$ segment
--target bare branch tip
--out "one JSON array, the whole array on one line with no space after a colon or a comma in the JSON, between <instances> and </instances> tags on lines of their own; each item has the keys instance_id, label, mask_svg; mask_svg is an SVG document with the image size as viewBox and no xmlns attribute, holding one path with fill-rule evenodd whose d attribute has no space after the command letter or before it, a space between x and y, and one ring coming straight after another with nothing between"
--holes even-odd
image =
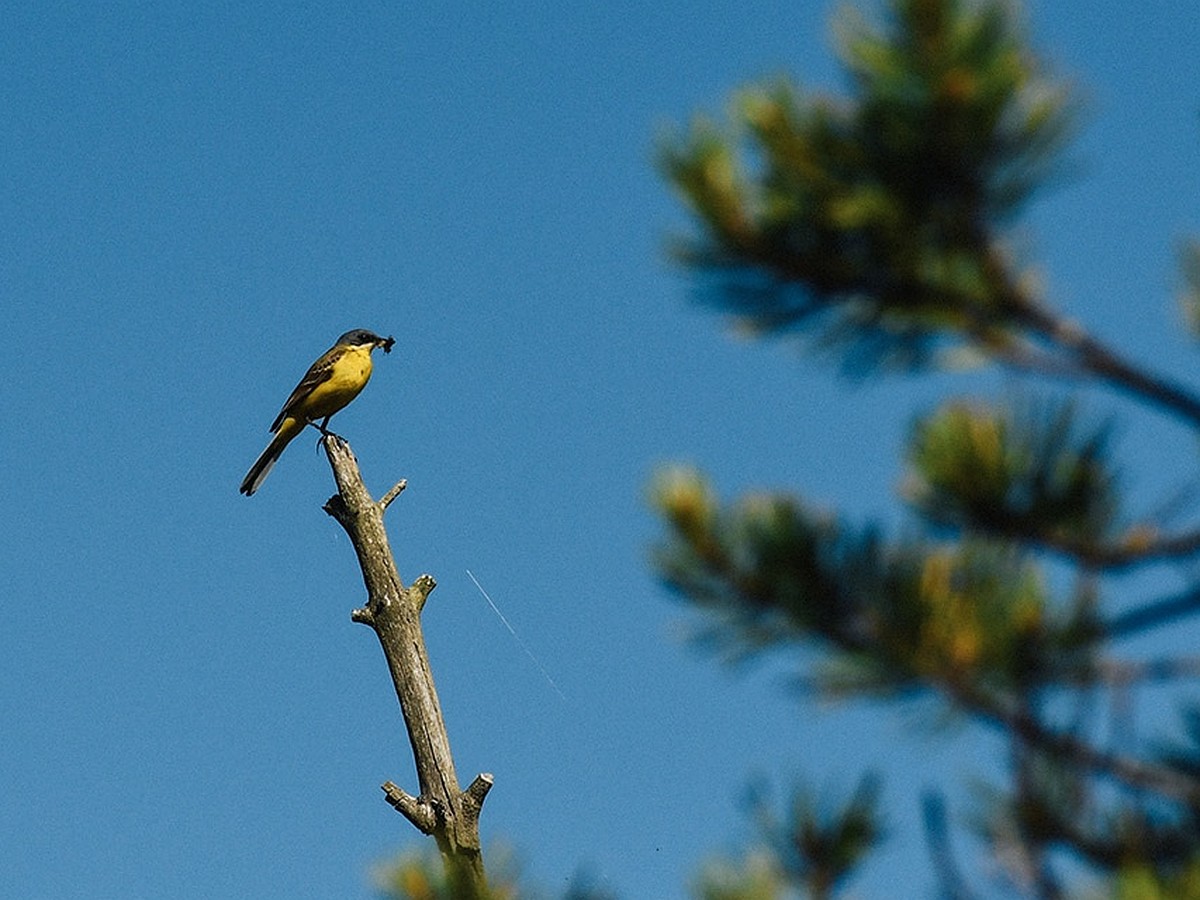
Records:
<instances>
[{"instance_id":1,"label":"bare branch tip","mask_svg":"<svg viewBox=\"0 0 1200 900\"><path fill-rule=\"evenodd\" d=\"M401 479L380 499L379 504L381 509L385 510L407 486L407 479Z\"/></svg>"},{"instance_id":2,"label":"bare branch tip","mask_svg":"<svg viewBox=\"0 0 1200 900\"><path fill-rule=\"evenodd\" d=\"M481 773L476 777L465 791L461 795L461 807L468 820L477 823L482 809L483 804L494 783L494 779L491 773Z\"/></svg>"},{"instance_id":3,"label":"bare branch tip","mask_svg":"<svg viewBox=\"0 0 1200 900\"><path fill-rule=\"evenodd\" d=\"M429 803L411 795L390 781L386 781L381 787L384 791L386 801L394 808L403 815L419 830L427 834L431 834L436 824L436 815Z\"/></svg>"},{"instance_id":4,"label":"bare branch tip","mask_svg":"<svg viewBox=\"0 0 1200 900\"><path fill-rule=\"evenodd\" d=\"M494 785L494 776L490 773L479 773L464 793L470 796L478 805L482 805L485 798Z\"/></svg>"},{"instance_id":5,"label":"bare branch tip","mask_svg":"<svg viewBox=\"0 0 1200 900\"><path fill-rule=\"evenodd\" d=\"M437 585L436 580L431 576L427 574L421 574L413 583L409 589L415 600L418 610L423 608L427 600L429 595Z\"/></svg>"},{"instance_id":6,"label":"bare branch tip","mask_svg":"<svg viewBox=\"0 0 1200 900\"><path fill-rule=\"evenodd\" d=\"M373 613L369 607L360 607L352 610L351 615L352 622L368 625L374 628L375 622L375 618Z\"/></svg>"}]
</instances>

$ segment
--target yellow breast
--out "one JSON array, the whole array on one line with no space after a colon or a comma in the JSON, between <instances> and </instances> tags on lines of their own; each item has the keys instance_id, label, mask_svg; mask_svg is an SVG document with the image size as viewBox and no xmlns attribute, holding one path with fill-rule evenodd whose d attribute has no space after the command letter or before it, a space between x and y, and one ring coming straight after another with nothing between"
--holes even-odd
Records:
<instances>
[{"instance_id":1,"label":"yellow breast","mask_svg":"<svg viewBox=\"0 0 1200 900\"><path fill-rule=\"evenodd\" d=\"M331 415L341 409L357 396L367 383L372 373L371 347L364 346L347 349L334 363L329 378L316 387L309 395L298 412L312 420Z\"/></svg>"}]
</instances>

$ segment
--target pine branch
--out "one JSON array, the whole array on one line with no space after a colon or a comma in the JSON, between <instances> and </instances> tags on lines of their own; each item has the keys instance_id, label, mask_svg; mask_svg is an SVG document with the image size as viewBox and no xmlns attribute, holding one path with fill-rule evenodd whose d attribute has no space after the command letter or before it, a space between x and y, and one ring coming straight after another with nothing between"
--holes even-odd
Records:
<instances>
[{"instance_id":1,"label":"pine branch","mask_svg":"<svg viewBox=\"0 0 1200 900\"><path fill-rule=\"evenodd\" d=\"M1113 617L1100 627L1100 634L1107 639L1125 638L1200 612L1200 588L1193 588L1175 595L1158 600Z\"/></svg>"},{"instance_id":2,"label":"pine branch","mask_svg":"<svg viewBox=\"0 0 1200 900\"><path fill-rule=\"evenodd\" d=\"M1126 688L1131 686L1165 682L1183 679L1200 678L1200 656L1178 659L1173 658L1143 661L1097 660L1076 668L1069 669L1057 676L1051 675L1046 680L1081 687L1100 685L1111 688Z\"/></svg>"},{"instance_id":3,"label":"pine branch","mask_svg":"<svg viewBox=\"0 0 1200 900\"><path fill-rule=\"evenodd\" d=\"M1020 294L1010 294L1014 301L1012 308L1023 325L1052 345L1061 349L1086 371L1113 386L1183 419L1196 426L1200 426L1200 398L1193 391L1168 379L1143 370L1089 334L1077 323L1062 318Z\"/></svg>"},{"instance_id":4,"label":"pine branch","mask_svg":"<svg viewBox=\"0 0 1200 900\"><path fill-rule=\"evenodd\" d=\"M1034 299L1024 287L1014 281L1009 263L995 240L984 242L984 273L1007 318L1065 356L1062 372L1084 376L1089 374L1127 393L1196 425L1200 425L1200 397L1191 390L1168 379L1140 368L1091 335L1078 323L1060 316ZM1042 358L1031 356L1032 366L1025 366L1019 356L1010 361L1017 367L1032 373L1060 377ZM997 358L1003 360L1003 354L995 353Z\"/></svg>"},{"instance_id":5,"label":"pine branch","mask_svg":"<svg viewBox=\"0 0 1200 900\"><path fill-rule=\"evenodd\" d=\"M1051 730L1030 713L1000 699L973 685L941 681L936 686L978 718L1022 739L1033 747L1087 770L1110 777L1127 785L1193 806L1200 806L1200 782L1169 767L1097 748L1076 736Z\"/></svg>"},{"instance_id":6,"label":"pine branch","mask_svg":"<svg viewBox=\"0 0 1200 900\"><path fill-rule=\"evenodd\" d=\"M973 900L974 896L966 885L953 852L950 837L944 798L940 792L930 790L923 793L921 805L926 841L939 881L939 897L943 900Z\"/></svg>"},{"instance_id":7,"label":"pine branch","mask_svg":"<svg viewBox=\"0 0 1200 900\"><path fill-rule=\"evenodd\" d=\"M1086 567L1115 571L1151 562L1191 557L1200 552L1200 530L1143 542L1128 540L1111 543L1087 544L1069 539L1042 538L1046 547L1071 557Z\"/></svg>"},{"instance_id":8,"label":"pine branch","mask_svg":"<svg viewBox=\"0 0 1200 900\"><path fill-rule=\"evenodd\" d=\"M1062 557L1087 569L1102 570L1113 573L1147 563L1186 558L1200 554L1200 530L1151 540L1139 540L1137 536L1110 542L1093 542L1057 534L1031 534L1024 528L1006 528L998 524L988 524L982 528L993 536L1015 540Z\"/></svg>"},{"instance_id":9,"label":"pine branch","mask_svg":"<svg viewBox=\"0 0 1200 900\"><path fill-rule=\"evenodd\" d=\"M1040 827L1031 827L1030 816L1018 813L1011 841L1010 863L1033 894L1040 900L1061 900L1063 893L1049 856L1049 843ZM1017 810L1028 810L1037 804L1040 793L1037 777L1037 755L1026 738L1014 733L1011 743L1014 791ZM1022 691L1015 708L1022 717L1036 721L1036 706L1031 693Z\"/></svg>"}]
</instances>

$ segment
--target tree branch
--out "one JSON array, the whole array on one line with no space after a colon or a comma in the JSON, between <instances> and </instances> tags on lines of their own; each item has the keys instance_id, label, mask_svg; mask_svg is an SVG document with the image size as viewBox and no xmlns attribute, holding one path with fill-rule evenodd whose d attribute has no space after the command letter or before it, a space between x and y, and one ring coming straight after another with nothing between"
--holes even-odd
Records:
<instances>
[{"instance_id":1,"label":"tree branch","mask_svg":"<svg viewBox=\"0 0 1200 900\"><path fill-rule=\"evenodd\" d=\"M431 804L409 794L389 780L381 786L384 791L387 802L404 815L419 830L426 834L432 834L437 822L437 815Z\"/></svg>"},{"instance_id":2,"label":"tree branch","mask_svg":"<svg viewBox=\"0 0 1200 900\"><path fill-rule=\"evenodd\" d=\"M1019 542L1064 558L1068 561L1090 569L1103 570L1112 573L1147 563L1189 558L1200 554L1200 530L1161 537L1153 537L1141 534L1135 528L1122 538L1110 541L1089 541L1052 533L1030 533L1025 527L1000 523L971 521L970 526L997 537ZM951 522L951 527L962 527L961 523Z\"/></svg>"},{"instance_id":3,"label":"tree branch","mask_svg":"<svg viewBox=\"0 0 1200 900\"><path fill-rule=\"evenodd\" d=\"M1015 307L1020 322L1049 343L1064 350L1086 370L1104 381L1186 420L1195 426L1200 426L1200 398L1190 390L1167 379L1144 371L1087 333L1080 325L1058 316L1021 294L1016 294Z\"/></svg>"},{"instance_id":4,"label":"tree branch","mask_svg":"<svg viewBox=\"0 0 1200 900\"><path fill-rule=\"evenodd\" d=\"M1136 535L1111 543L1088 543L1067 538L1039 536L1033 539L1033 543L1038 543L1050 550L1069 557L1088 567L1116 571L1149 562L1182 558L1200 554L1200 530L1186 533L1141 541Z\"/></svg>"},{"instance_id":5,"label":"tree branch","mask_svg":"<svg viewBox=\"0 0 1200 900\"><path fill-rule=\"evenodd\" d=\"M1060 677L1054 676L1049 680L1081 687L1089 687L1097 684L1112 688L1124 688L1136 685L1166 682L1179 679L1200 678L1200 657L1176 658L1141 661L1097 660L1076 668L1067 668Z\"/></svg>"},{"instance_id":6,"label":"tree branch","mask_svg":"<svg viewBox=\"0 0 1200 900\"><path fill-rule=\"evenodd\" d=\"M407 479L401 479L383 496L379 502L381 509L385 510L407 486Z\"/></svg>"},{"instance_id":7,"label":"tree branch","mask_svg":"<svg viewBox=\"0 0 1200 900\"><path fill-rule=\"evenodd\" d=\"M939 896L944 900L973 900L973 895L967 888L954 855L950 838L944 798L940 792L928 790L922 794L921 803L926 842L939 880Z\"/></svg>"},{"instance_id":8,"label":"tree branch","mask_svg":"<svg viewBox=\"0 0 1200 900\"><path fill-rule=\"evenodd\" d=\"M1073 735L1050 730L1034 716L1001 700L972 685L940 681L939 686L951 697L984 721L999 727L1042 751L1065 759L1085 769L1108 776L1126 784L1193 806L1200 806L1200 782L1170 767L1098 749Z\"/></svg>"},{"instance_id":9,"label":"tree branch","mask_svg":"<svg viewBox=\"0 0 1200 900\"><path fill-rule=\"evenodd\" d=\"M369 598L366 606L352 611L351 620L369 625L376 632L388 665L404 719L418 777L420 796L415 798L389 781L383 785L387 801L420 830L435 837L456 897L472 900L486 896L487 889L478 829L479 813L492 781L492 775L479 775L465 793L460 789L420 623L420 613L436 583L431 576L421 574L409 588L401 581L383 523L384 508L404 489L402 480L379 503L373 500L366 489L350 446L341 438L329 433L322 440L339 491L323 507L347 531L356 552Z\"/></svg>"},{"instance_id":10,"label":"tree branch","mask_svg":"<svg viewBox=\"0 0 1200 900\"><path fill-rule=\"evenodd\" d=\"M982 239L980 243L986 273L999 304L1013 323L1027 330L1029 334L1066 355L1069 361L1064 367L1070 377L1070 367L1092 375L1107 383L1185 420L1194 426L1200 425L1200 397L1190 389L1165 378L1143 370L1092 336L1078 323L1058 315L1038 302L1023 285L1011 277L1011 266L995 240ZM1025 366L1019 356L1005 360L1015 367L1039 374L1054 374L1041 358L1030 356L1033 365ZM1004 354L980 341L999 358L1004 359Z\"/></svg>"},{"instance_id":11,"label":"tree branch","mask_svg":"<svg viewBox=\"0 0 1200 900\"><path fill-rule=\"evenodd\" d=\"M1104 638L1113 639L1128 637L1146 630L1164 625L1181 618L1187 617L1200 611L1200 588L1192 588L1175 595L1158 600L1115 616L1100 626L1100 633Z\"/></svg>"}]
</instances>

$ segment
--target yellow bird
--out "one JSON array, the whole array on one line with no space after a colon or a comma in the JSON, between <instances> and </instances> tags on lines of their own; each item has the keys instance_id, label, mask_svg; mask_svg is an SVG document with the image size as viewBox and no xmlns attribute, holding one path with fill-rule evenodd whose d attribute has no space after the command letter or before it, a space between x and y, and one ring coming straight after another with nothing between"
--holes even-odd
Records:
<instances>
[{"instance_id":1,"label":"yellow bird","mask_svg":"<svg viewBox=\"0 0 1200 900\"><path fill-rule=\"evenodd\" d=\"M327 352L314 362L290 396L270 428L275 437L253 465L241 484L240 492L248 497L255 492L269 473L290 441L311 424L327 435L328 420L357 396L368 382L372 372L371 352L378 346L389 353L395 342L391 336L384 338L368 330L356 329L343 334Z\"/></svg>"}]
</instances>

